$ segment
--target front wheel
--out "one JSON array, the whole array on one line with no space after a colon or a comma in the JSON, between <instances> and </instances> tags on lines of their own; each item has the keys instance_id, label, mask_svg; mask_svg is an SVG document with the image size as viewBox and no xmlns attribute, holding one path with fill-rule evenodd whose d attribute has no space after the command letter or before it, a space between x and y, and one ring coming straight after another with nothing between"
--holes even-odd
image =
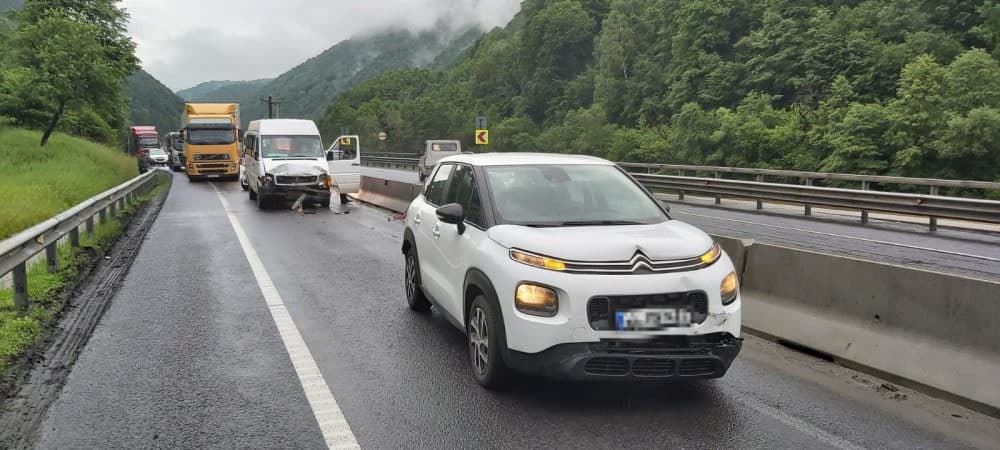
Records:
<instances>
[{"instance_id":1,"label":"front wheel","mask_svg":"<svg viewBox=\"0 0 1000 450\"><path fill-rule=\"evenodd\" d=\"M482 295L478 295L474 300L470 309L466 327L469 343L469 352L474 378L482 386L489 389L497 388L503 385L509 374L509 370L503 360L502 353L505 346L505 339L501 313L495 304Z\"/></svg>"},{"instance_id":2,"label":"front wheel","mask_svg":"<svg viewBox=\"0 0 1000 450\"><path fill-rule=\"evenodd\" d=\"M426 312L430 310L431 304L423 292L420 284L419 265L415 250L412 249L406 253L405 260L405 286L408 305L411 310L419 312Z\"/></svg>"}]
</instances>

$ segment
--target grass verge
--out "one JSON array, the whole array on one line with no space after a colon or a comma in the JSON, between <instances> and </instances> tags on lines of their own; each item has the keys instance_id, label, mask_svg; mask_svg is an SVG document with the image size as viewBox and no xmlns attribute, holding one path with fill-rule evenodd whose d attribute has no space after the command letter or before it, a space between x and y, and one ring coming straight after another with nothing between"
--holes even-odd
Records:
<instances>
[{"instance_id":1,"label":"grass verge","mask_svg":"<svg viewBox=\"0 0 1000 450\"><path fill-rule=\"evenodd\" d=\"M69 298L67 294L80 279L81 270L103 255L119 235L123 225L130 219L141 204L164 193L170 184L166 181L160 181L156 188L146 194L138 196L135 201L127 205L122 215L117 219L110 219L103 224L96 226L93 237L88 237L85 232L80 234L80 247L74 249L67 242L58 246L59 270L54 273L49 273L44 259L29 266L28 273L28 292L30 300L30 309L20 313L13 308L13 289L0 289L0 380L5 378L10 367L25 351L41 341L47 330L55 325Z\"/></svg>"},{"instance_id":2,"label":"grass verge","mask_svg":"<svg viewBox=\"0 0 1000 450\"><path fill-rule=\"evenodd\" d=\"M40 132L0 126L0 200L0 241L66 210L90 197L120 184L137 175L137 166L135 160L122 152L109 147L59 133L55 133L47 146L39 148Z\"/></svg>"}]
</instances>

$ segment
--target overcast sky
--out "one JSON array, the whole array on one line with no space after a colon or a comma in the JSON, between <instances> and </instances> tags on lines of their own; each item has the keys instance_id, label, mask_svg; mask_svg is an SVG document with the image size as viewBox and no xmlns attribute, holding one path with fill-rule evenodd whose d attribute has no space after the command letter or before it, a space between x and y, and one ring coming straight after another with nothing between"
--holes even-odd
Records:
<instances>
[{"instance_id":1,"label":"overcast sky","mask_svg":"<svg viewBox=\"0 0 1000 450\"><path fill-rule=\"evenodd\" d=\"M520 7L518 0L125 0L121 3L131 13L130 34L138 44L138 53L144 68L173 90L181 90L209 80L244 80L274 77L347 38L392 27L405 27L416 30L426 29L442 18L455 22L478 23L488 28L505 25Z\"/></svg>"}]
</instances>

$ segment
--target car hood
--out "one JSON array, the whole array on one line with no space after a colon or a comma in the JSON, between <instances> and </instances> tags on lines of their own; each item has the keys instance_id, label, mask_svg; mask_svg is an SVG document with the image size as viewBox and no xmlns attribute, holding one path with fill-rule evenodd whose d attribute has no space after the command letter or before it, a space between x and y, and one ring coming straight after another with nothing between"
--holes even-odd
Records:
<instances>
[{"instance_id":1,"label":"car hood","mask_svg":"<svg viewBox=\"0 0 1000 450\"><path fill-rule=\"evenodd\" d=\"M590 262L629 261L639 250L652 260L675 260L696 257L706 252L712 246L712 238L702 231L688 224L674 220L649 225L557 227L547 228L537 228L514 225L501 225L493 227L487 232L490 239L507 248L515 248L542 255L565 260Z\"/></svg>"},{"instance_id":2,"label":"car hood","mask_svg":"<svg viewBox=\"0 0 1000 450\"><path fill-rule=\"evenodd\" d=\"M266 175L267 174L278 176L316 176L328 174L328 168L325 163L321 163L317 160L264 160L263 162Z\"/></svg>"}]
</instances>

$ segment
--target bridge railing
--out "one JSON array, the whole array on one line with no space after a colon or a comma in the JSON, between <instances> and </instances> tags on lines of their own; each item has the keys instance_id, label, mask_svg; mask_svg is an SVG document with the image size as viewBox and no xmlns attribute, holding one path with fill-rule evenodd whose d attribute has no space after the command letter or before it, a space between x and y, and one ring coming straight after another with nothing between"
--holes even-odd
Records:
<instances>
[{"instance_id":1,"label":"bridge railing","mask_svg":"<svg viewBox=\"0 0 1000 450\"><path fill-rule=\"evenodd\" d=\"M136 198L137 193L146 192L155 186L155 178L160 171L154 170L136 177L102 193L98 194L51 218L0 242L0 277L12 272L14 306L19 310L27 310L29 301L27 289L28 285L27 266L34 256L44 251L49 273L58 271L58 245L61 239L68 236L71 247L80 247L80 228L83 227L86 234L93 238L95 226L95 217L98 224L115 217L131 202Z\"/></svg>"}]
</instances>

